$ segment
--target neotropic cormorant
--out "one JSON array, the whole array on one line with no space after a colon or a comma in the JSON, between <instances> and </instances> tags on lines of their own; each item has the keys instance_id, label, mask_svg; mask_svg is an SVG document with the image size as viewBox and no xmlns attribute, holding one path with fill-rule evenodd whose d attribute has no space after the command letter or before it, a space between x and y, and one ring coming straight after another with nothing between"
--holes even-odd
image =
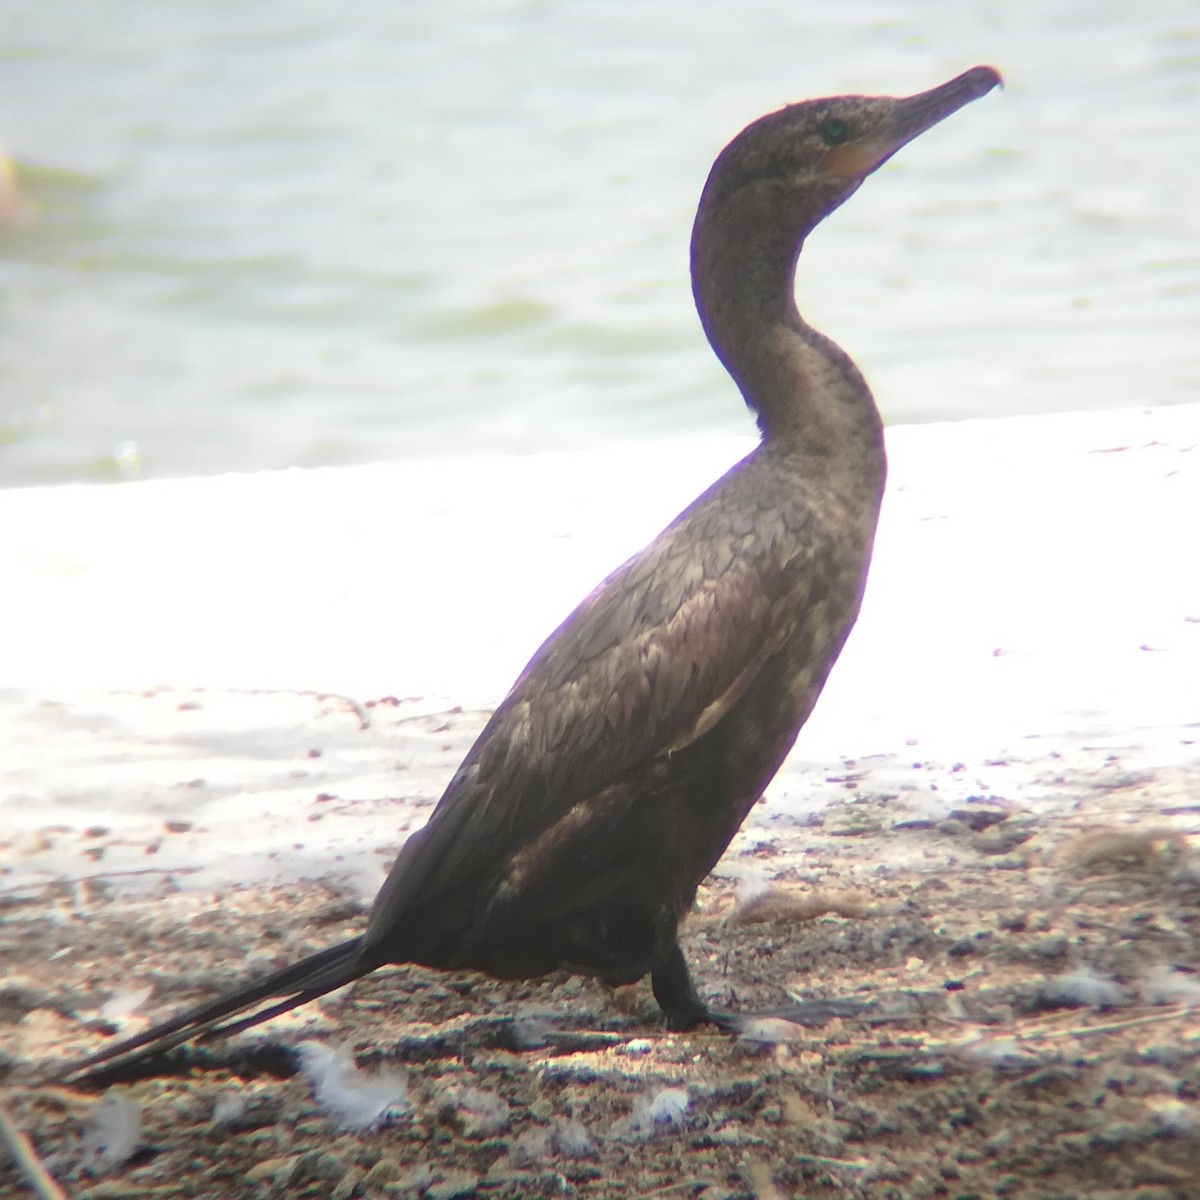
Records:
<instances>
[{"instance_id":1,"label":"neotropic cormorant","mask_svg":"<svg viewBox=\"0 0 1200 1200\"><path fill-rule=\"evenodd\" d=\"M692 288L705 333L759 421L762 443L679 515L651 544L603 581L537 651L460 766L426 825L405 843L373 906L365 933L182 1014L68 1068L65 1078L101 1075L192 1038L246 1028L392 963L481 972L500 978L533 978L562 968L622 985L649 975L670 1029L685 1029L713 1017L694 988L676 933L698 889L781 764L813 706L860 608L886 472L881 421L867 384L846 353L801 320L794 299L794 267L807 234L901 146L1001 82L993 68L977 67L930 91L907 98L837 97L792 105L750 124L717 157L702 194L691 243Z\"/></svg>"}]
</instances>

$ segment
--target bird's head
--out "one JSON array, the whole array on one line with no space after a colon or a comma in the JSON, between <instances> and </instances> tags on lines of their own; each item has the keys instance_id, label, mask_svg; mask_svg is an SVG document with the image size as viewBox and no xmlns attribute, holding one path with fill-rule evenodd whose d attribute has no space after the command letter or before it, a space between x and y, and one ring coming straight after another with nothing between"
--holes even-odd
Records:
<instances>
[{"instance_id":1,"label":"bird's head","mask_svg":"<svg viewBox=\"0 0 1200 1200\"><path fill-rule=\"evenodd\" d=\"M755 121L734 138L715 161L700 208L738 209L744 217L758 211L799 221L801 235L847 199L867 177L907 143L971 101L985 95L1003 81L992 67L978 66L933 89L906 98L845 96L796 103Z\"/></svg>"}]
</instances>

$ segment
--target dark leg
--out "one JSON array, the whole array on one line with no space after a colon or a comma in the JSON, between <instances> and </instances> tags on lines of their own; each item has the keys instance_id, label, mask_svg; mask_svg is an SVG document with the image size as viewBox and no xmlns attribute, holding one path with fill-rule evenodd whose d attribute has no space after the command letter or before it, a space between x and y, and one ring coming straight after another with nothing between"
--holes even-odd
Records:
<instances>
[{"instance_id":1,"label":"dark leg","mask_svg":"<svg viewBox=\"0 0 1200 1200\"><path fill-rule=\"evenodd\" d=\"M662 962L652 970L651 979L654 996L665 1014L667 1028L672 1031L685 1031L705 1023L721 1023L719 1018L710 1012L697 993L686 962L678 943L674 941Z\"/></svg>"},{"instance_id":2,"label":"dark leg","mask_svg":"<svg viewBox=\"0 0 1200 1200\"><path fill-rule=\"evenodd\" d=\"M710 1009L701 999L696 990L683 954L676 940L662 961L651 973L653 993L665 1015L667 1029L674 1032L683 1032L704 1024L711 1024L726 1032L741 1033L753 1025L755 1017L776 1018L811 1027L824 1025L835 1017L858 1017L874 1008L873 1001L854 999L816 999L809 1001L796 1001L777 1009L765 1012L734 1014Z\"/></svg>"}]
</instances>

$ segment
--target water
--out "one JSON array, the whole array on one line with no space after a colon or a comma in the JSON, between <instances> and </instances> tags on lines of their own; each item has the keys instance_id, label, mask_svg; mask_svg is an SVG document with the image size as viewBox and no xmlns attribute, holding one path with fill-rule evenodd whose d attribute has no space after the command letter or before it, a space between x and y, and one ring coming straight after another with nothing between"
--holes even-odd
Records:
<instances>
[{"instance_id":1,"label":"water","mask_svg":"<svg viewBox=\"0 0 1200 1200\"><path fill-rule=\"evenodd\" d=\"M1200 188L1200 26L1191 0L1008 0L1004 2L857 0L823 6L719 0L366 1L352 9L318 0L183 0L170 4L6 0L0 56L0 138L17 165L26 216L0 232L0 483L5 486L570 448L691 431L747 431L745 409L701 338L686 279L687 235L711 158L749 119L792 99L844 91L915 92L980 61L1001 67L1009 83L909 147L813 238L801 266L801 310L863 364L891 422L1180 402L1200 394Z\"/></svg>"}]
</instances>

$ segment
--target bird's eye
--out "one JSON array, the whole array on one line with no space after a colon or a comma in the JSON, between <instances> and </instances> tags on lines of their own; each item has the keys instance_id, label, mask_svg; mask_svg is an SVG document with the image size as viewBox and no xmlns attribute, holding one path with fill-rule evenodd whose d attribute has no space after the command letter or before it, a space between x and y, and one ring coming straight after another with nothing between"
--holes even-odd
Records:
<instances>
[{"instance_id":1,"label":"bird's eye","mask_svg":"<svg viewBox=\"0 0 1200 1200\"><path fill-rule=\"evenodd\" d=\"M835 147L848 141L851 135L850 128L846 121L835 117L829 117L824 120L819 128L820 136L827 147Z\"/></svg>"}]
</instances>

